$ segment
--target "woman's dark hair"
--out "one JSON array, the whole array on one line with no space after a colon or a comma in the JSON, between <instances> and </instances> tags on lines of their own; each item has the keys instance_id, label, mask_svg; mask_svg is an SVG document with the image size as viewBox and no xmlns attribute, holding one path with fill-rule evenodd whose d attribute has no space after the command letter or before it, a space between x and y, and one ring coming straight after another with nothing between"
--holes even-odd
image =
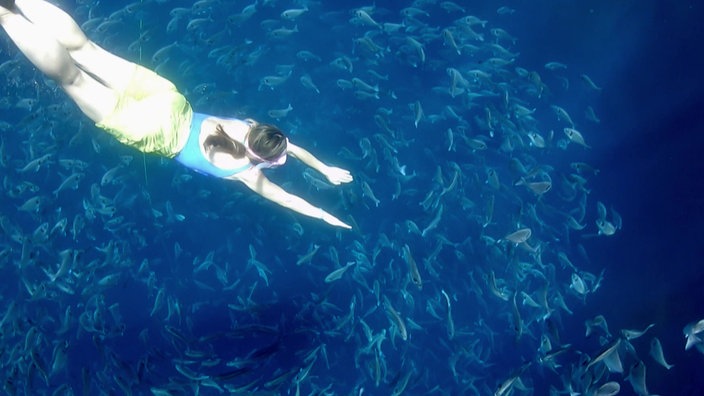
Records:
<instances>
[{"instance_id":1,"label":"woman's dark hair","mask_svg":"<svg viewBox=\"0 0 704 396\"><path fill-rule=\"evenodd\" d=\"M216 126L215 134L209 135L205 140L203 144L204 149L211 161L216 153L227 153L231 155L235 158L242 158L245 156L246 148L242 143L235 141L228 136L221 125Z\"/></svg>"},{"instance_id":2,"label":"woman's dark hair","mask_svg":"<svg viewBox=\"0 0 704 396\"><path fill-rule=\"evenodd\" d=\"M265 160L271 160L279 157L287 150L287 142L285 137L281 131L275 126L268 124L259 124L252 120L247 120L251 126L247 140L251 150L258 156ZM218 124L214 134L208 136L203 143L203 147L209 158L212 161L215 154L220 153L227 153L238 159L244 157L246 152L246 148L244 144L234 140L224 131L222 125Z\"/></svg>"},{"instance_id":3,"label":"woman's dark hair","mask_svg":"<svg viewBox=\"0 0 704 396\"><path fill-rule=\"evenodd\" d=\"M262 159L269 160L275 159L281 156L287 149L287 141L281 130L270 124L264 124L254 123L250 129L247 141L251 150Z\"/></svg>"}]
</instances>

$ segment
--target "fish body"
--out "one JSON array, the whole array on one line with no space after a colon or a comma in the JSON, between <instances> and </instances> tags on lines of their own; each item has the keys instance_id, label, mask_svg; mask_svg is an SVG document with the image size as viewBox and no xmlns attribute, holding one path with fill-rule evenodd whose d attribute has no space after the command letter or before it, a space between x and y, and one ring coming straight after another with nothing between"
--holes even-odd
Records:
<instances>
[{"instance_id":1,"label":"fish body","mask_svg":"<svg viewBox=\"0 0 704 396\"><path fill-rule=\"evenodd\" d=\"M21 173L32 172L36 172L44 165L48 163L53 154L50 153L34 159L28 163L23 167L17 170L17 171Z\"/></svg>"},{"instance_id":2,"label":"fish body","mask_svg":"<svg viewBox=\"0 0 704 396\"><path fill-rule=\"evenodd\" d=\"M597 219L596 222L597 227L599 231L598 230L599 235L610 236L615 234L617 229L616 228L614 224L609 221L605 219Z\"/></svg>"},{"instance_id":3,"label":"fish body","mask_svg":"<svg viewBox=\"0 0 704 396\"><path fill-rule=\"evenodd\" d=\"M288 9L284 11L280 14L281 18L291 21L293 21L297 19L302 15L308 11L308 7L303 7L305 8L292 9Z\"/></svg>"},{"instance_id":4,"label":"fish body","mask_svg":"<svg viewBox=\"0 0 704 396\"><path fill-rule=\"evenodd\" d=\"M70 190L74 190L78 189L80 181L84 178L85 174L81 172L77 172L70 175L64 179L57 189L53 190L53 194L56 198L61 191Z\"/></svg>"},{"instance_id":5,"label":"fish body","mask_svg":"<svg viewBox=\"0 0 704 396\"><path fill-rule=\"evenodd\" d=\"M281 76L277 75L270 75L261 78L259 88L260 92L263 87L267 87L273 89L279 86L288 80L290 75Z\"/></svg>"},{"instance_id":6,"label":"fish body","mask_svg":"<svg viewBox=\"0 0 704 396\"><path fill-rule=\"evenodd\" d=\"M631 368L627 378L631 385L635 393L640 396L648 396L649 394L646 384L646 369L645 364L641 361L637 361Z\"/></svg>"},{"instance_id":7,"label":"fish body","mask_svg":"<svg viewBox=\"0 0 704 396\"><path fill-rule=\"evenodd\" d=\"M538 148L545 148L546 146L546 142L542 135L536 132L530 132L527 134L529 139L532 146Z\"/></svg>"},{"instance_id":8,"label":"fish body","mask_svg":"<svg viewBox=\"0 0 704 396\"><path fill-rule=\"evenodd\" d=\"M306 62L314 60L317 61L322 61L321 57L308 50L301 50L296 53L297 58Z\"/></svg>"},{"instance_id":9,"label":"fish body","mask_svg":"<svg viewBox=\"0 0 704 396\"><path fill-rule=\"evenodd\" d=\"M505 236L503 239L513 243L518 244L525 242L531 237L532 232L530 228L524 228L516 231Z\"/></svg>"},{"instance_id":10,"label":"fish body","mask_svg":"<svg viewBox=\"0 0 704 396\"><path fill-rule=\"evenodd\" d=\"M588 145L587 145L583 136L579 131L573 128L564 128L563 130L565 135L567 136L570 141L586 148L592 148Z\"/></svg>"},{"instance_id":11,"label":"fish body","mask_svg":"<svg viewBox=\"0 0 704 396\"><path fill-rule=\"evenodd\" d=\"M623 335L626 340L632 340L640 337L645 334L648 330L654 326L656 324L652 323L654 324L649 324L645 329L641 330L637 330L625 329L621 330L622 335Z\"/></svg>"},{"instance_id":12,"label":"fish body","mask_svg":"<svg viewBox=\"0 0 704 396\"><path fill-rule=\"evenodd\" d=\"M362 24L374 27L381 29L382 27L378 22L373 19L369 13L362 9L359 9L354 12L354 14L357 20L361 22Z\"/></svg>"},{"instance_id":13,"label":"fish body","mask_svg":"<svg viewBox=\"0 0 704 396\"><path fill-rule=\"evenodd\" d=\"M317 93L321 93L319 89L313 81L311 76L309 74L305 74L299 78L299 80L303 86Z\"/></svg>"},{"instance_id":14,"label":"fish body","mask_svg":"<svg viewBox=\"0 0 704 396\"><path fill-rule=\"evenodd\" d=\"M620 384L615 381L611 381L601 385L599 388L597 388L593 394L595 396L612 396L617 395L620 391Z\"/></svg>"},{"instance_id":15,"label":"fish body","mask_svg":"<svg viewBox=\"0 0 704 396\"><path fill-rule=\"evenodd\" d=\"M102 176L100 185L103 186L116 183L118 179L117 175L120 170L124 168L124 164L119 164L114 167L106 171Z\"/></svg>"},{"instance_id":16,"label":"fish body","mask_svg":"<svg viewBox=\"0 0 704 396\"><path fill-rule=\"evenodd\" d=\"M364 196L373 201L375 207L379 207L380 201L375 195L368 183L366 181L362 181L362 189Z\"/></svg>"},{"instance_id":17,"label":"fish body","mask_svg":"<svg viewBox=\"0 0 704 396\"><path fill-rule=\"evenodd\" d=\"M289 112L293 110L292 104L288 104L287 108L281 109L275 109L269 110L267 114L272 118L279 120L286 117L287 116Z\"/></svg>"},{"instance_id":18,"label":"fish body","mask_svg":"<svg viewBox=\"0 0 704 396\"><path fill-rule=\"evenodd\" d=\"M294 28L293 29L283 28L278 28L273 30L268 33L269 37L275 39L283 39L289 37L295 33L299 31L298 26L294 26Z\"/></svg>"},{"instance_id":19,"label":"fish body","mask_svg":"<svg viewBox=\"0 0 704 396\"><path fill-rule=\"evenodd\" d=\"M443 29L441 33L444 41L444 44L454 49L458 55L461 55L461 51L451 30L446 28L447 29Z\"/></svg>"},{"instance_id":20,"label":"fish body","mask_svg":"<svg viewBox=\"0 0 704 396\"><path fill-rule=\"evenodd\" d=\"M350 262L349 262L344 266L333 271L326 276L324 280L326 283L330 283L334 281L339 280L350 267L356 264L356 262L352 261Z\"/></svg>"},{"instance_id":21,"label":"fish body","mask_svg":"<svg viewBox=\"0 0 704 396\"><path fill-rule=\"evenodd\" d=\"M583 296L587 294L589 290L588 289L584 281L577 273L573 273L571 277L571 281L570 288L571 289L576 293L581 296Z\"/></svg>"},{"instance_id":22,"label":"fish body","mask_svg":"<svg viewBox=\"0 0 704 396\"><path fill-rule=\"evenodd\" d=\"M667 363L666 358L665 360L663 349L661 344L658 338L654 337L651 341L650 346L650 356L659 364L664 367L669 371L674 365Z\"/></svg>"},{"instance_id":23,"label":"fish body","mask_svg":"<svg viewBox=\"0 0 704 396\"><path fill-rule=\"evenodd\" d=\"M410 105L410 106L414 113L414 126L417 128L424 115L422 107L419 101L417 101Z\"/></svg>"},{"instance_id":24,"label":"fish body","mask_svg":"<svg viewBox=\"0 0 704 396\"><path fill-rule=\"evenodd\" d=\"M43 196L35 196L27 200L21 205L18 208L19 211L22 211L35 214L38 214L42 208L45 202Z\"/></svg>"},{"instance_id":25,"label":"fish body","mask_svg":"<svg viewBox=\"0 0 704 396\"><path fill-rule=\"evenodd\" d=\"M601 87L597 86L589 76L585 74L580 74L580 78L587 87L593 90L597 91L601 91L602 89Z\"/></svg>"},{"instance_id":26,"label":"fish body","mask_svg":"<svg viewBox=\"0 0 704 396\"><path fill-rule=\"evenodd\" d=\"M574 123L569 115L566 110L559 106L555 105L551 105L551 107L555 113L558 119L558 120L563 121L567 123L572 127L574 127Z\"/></svg>"},{"instance_id":27,"label":"fish body","mask_svg":"<svg viewBox=\"0 0 704 396\"><path fill-rule=\"evenodd\" d=\"M299 257L299 258L296 263L296 265L301 265L305 263L310 263L313 258L319 249L321 245L313 244L307 253Z\"/></svg>"},{"instance_id":28,"label":"fish body","mask_svg":"<svg viewBox=\"0 0 704 396\"><path fill-rule=\"evenodd\" d=\"M404 259L408 265L409 269L409 276L413 284L420 290L422 290L423 282L416 262L411 253L409 246L405 244L402 249Z\"/></svg>"},{"instance_id":29,"label":"fish body","mask_svg":"<svg viewBox=\"0 0 704 396\"><path fill-rule=\"evenodd\" d=\"M550 190L552 186L552 182L548 180L544 181L529 182L524 178L522 178L513 185L520 186L524 186L531 191L537 196L540 196L546 193Z\"/></svg>"},{"instance_id":30,"label":"fish body","mask_svg":"<svg viewBox=\"0 0 704 396\"><path fill-rule=\"evenodd\" d=\"M552 61L553 62L548 62L543 66L547 69L552 71L561 70L566 70L568 66L564 64L564 63Z\"/></svg>"},{"instance_id":31,"label":"fish body","mask_svg":"<svg viewBox=\"0 0 704 396\"><path fill-rule=\"evenodd\" d=\"M520 381L520 377L527 369L530 365L530 363L527 363L522 366L513 374L505 380L498 386L496 391L494 392L494 396L502 396L509 395L514 386Z\"/></svg>"},{"instance_id":32,"label":"fish body","mask_svg":"<svg viewBox=\"0 0 704 396\"><path fill-rule=\"evenodd\" d=\"M389 300L384 295L384 308L387 314L396 327L402 340L406 341L408 338L408 332L406 327L405 322L398 312L394 309Z\"/></svg>"},{"instance_id":33,"label":"fish body","mask_svg":"<svg viewBox=\"0 0 704 396\"><path fill-rule=\"evenodd\" d=\"M704 348L702 348L702 338L699 334L704 333L704 319L691 323L684 327L683 331L686 341L685 350L688 350L694 346L696 346L704 352Z\"/></svg>"},{"instance_id":34,"label":"fish body","mask_svg":"<svg viewBox=\"0 0 704 396\"><path fill-rule=\"evenodd\" d=\"M593 333L595 329L600 328L603 330L606 335L610 337L610 334L606 320L603 315L598 315L590 320L585 320L586 332L585 337L589 337Z\"/></svg>"},{"instance_id":35,"label":"fish body","mask_svg":"<svg viewBox=\"0 0 704 396\"><path fill-rule=\"evenodd\" d=\"M610 372L623 372L623 370L620 358L618 351L621 345L621 339L619 338L605 349L601 352L589 362L585 370L588 370L596 364L600 362L605 363Z\"/></svg>"},{"instance_id":36,"label":"fish body","mask_svg":"<svg viewBox=\"0 0 704 396\"><path fill-rule=\"evenodd\" d=\"M516 298L518 293L515 291L512 298L512 310L513 322L515 337L516 342L520 341L520 339L523 333L524 327L522 319L516 302Z\"/></svg>"},{"instance_id":37,"label":"fish body","mask_svg":"<svg viewBox=\"0 0 704 396\"><path fill-rule=\"evenodd\" d=\"M495 190L499 190L501 186L498 175L498 172L493 168L488 168L486 172L486 176L487 176L486 182L489 186Z\"/></svg>"}]
</instances>

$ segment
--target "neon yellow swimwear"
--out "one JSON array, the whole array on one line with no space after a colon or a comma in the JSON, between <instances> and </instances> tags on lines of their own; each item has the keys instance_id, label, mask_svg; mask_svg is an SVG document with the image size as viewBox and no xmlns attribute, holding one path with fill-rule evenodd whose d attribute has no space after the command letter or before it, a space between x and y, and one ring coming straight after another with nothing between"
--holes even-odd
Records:
<instances>
[{"instance_id":1,"label":"neon yellow swimwear","mask_svg":"<svg viewBox=\"0 0 704 396\"><path fill-rule=\"evenodd\" d=\"M146 153L153 153L172 158L178 154L188 139L193 112L189 103L170 81L139 65L134 64L135 68L130 81L124 89L120 90L117 104L113 112L96 125L114 136L118 141Z\"/></svg>"}]
</instances>

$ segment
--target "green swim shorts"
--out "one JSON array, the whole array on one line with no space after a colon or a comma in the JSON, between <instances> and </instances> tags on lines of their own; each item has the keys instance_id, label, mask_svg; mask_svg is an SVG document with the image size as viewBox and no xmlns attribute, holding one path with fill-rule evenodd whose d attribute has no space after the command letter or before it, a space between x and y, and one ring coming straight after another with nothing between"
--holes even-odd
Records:
<instances>
[{"instance_id":1,"label":"green swim shorts","mask_svg":"<svg viewBox=\"0 0 704 396\"><path fill-rule=\"evenodd\" d=\"M95 125L105 130L122 143L128 145L146 153L153 153L171 158L175 157L187 142L193 112L189 103L170 81L139 65L136 64L130 81L126 87L120 91L118 99L114 112Z\"/></svg>"}]
</instances>

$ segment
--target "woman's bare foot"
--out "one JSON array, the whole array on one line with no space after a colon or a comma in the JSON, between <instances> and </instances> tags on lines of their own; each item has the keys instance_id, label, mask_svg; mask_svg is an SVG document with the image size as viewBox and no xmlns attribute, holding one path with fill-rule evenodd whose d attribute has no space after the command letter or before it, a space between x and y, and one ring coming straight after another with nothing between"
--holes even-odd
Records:
<instances>
[{"instance_id":1,"label":"woman's bare foot","mask_svg":"<svg viewBox=\"0 0 704 396\"><path fill-rule=\"evenodd\" d=\"M0 9L2 9L5 11L9 11L14 9L15 7L15 0L0 0Z\"/></svg>"},{"instance_id":2,"label":"woman's bare foot","mask_svg":"<svg viewBox=\"0 0 704 396\"><path fill-rule=\"evenodd\" d=\"M14 0L0 0L0 16L1 16L14 12L16 9Z\"/></svg>"}]
</instances>

